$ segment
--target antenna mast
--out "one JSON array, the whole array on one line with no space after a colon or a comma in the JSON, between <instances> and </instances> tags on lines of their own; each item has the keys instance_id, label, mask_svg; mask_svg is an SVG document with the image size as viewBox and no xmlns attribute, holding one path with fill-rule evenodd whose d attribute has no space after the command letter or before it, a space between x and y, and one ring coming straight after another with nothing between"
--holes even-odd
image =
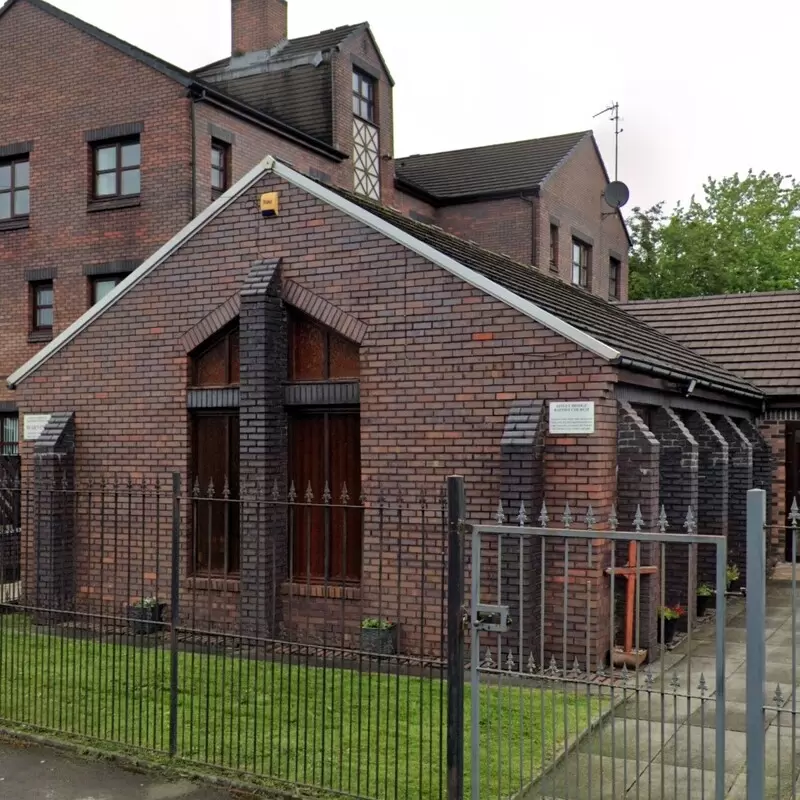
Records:
<instances>
[{"instance_id":1,"label":"antenna mast","mask_svg":"<svg viewBox=\"0 0 800 800\"><path fill-rule=\"evenodd\" d=\"M606 113L611 113L610 120L615 123L615 149L614 172L614 180L618 181L619 146L619 136L625 130L620 128L619 103L615 102L593 116L595 118Z\"/></svg>"}]
</instances>

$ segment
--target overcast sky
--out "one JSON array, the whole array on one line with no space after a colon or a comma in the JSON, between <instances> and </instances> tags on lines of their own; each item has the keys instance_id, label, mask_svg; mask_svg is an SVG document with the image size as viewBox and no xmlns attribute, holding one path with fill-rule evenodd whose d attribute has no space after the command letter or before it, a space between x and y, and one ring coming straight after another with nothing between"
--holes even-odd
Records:
<instances>
[{"instance_id":1,"label":"overcast sky","mask_svg":"<svg viewBox=\"0 0 800 800\"><path fill-rule=\"evenodd\" d=\"M619 176L632 188L629 208L665 199L669 205L698 191L707 175L718 177L751 167L800 175L800 151L796 38L800 22L800 4L794 0L671 0L560 0L289 0L289 34L294 37L349 23L369 21L395 80L395 149L398 156L530 138L592 128L613 174L613 125L605 118L591 117L615 100L620 101L624 132L621 137ZM54 4L181 67L190 69L230 54L230 0L51 0Z\"/></svg>"}]
</instances>

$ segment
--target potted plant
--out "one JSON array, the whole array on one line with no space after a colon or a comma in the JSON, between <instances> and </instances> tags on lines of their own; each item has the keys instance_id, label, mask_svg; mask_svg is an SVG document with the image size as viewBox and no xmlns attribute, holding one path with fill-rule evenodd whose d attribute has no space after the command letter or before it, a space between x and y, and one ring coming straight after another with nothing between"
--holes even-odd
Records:
<instances>
[{"instance_id":1,"label":"potted plant","mask_svg":"<svg viewBox=\"0 0 800 800\"><path fill-rule=\"evenodd\" d=\"M383 619L373 618L367 618L361 622L361 651L383 655L390 655L397 652L397 631L396 624Z\"/></svg>"},{"instance_id":2,"label":"potted plant","mask_svg":"<svg viewBox=\"0 0 800 800\"><path fill-rule=\"evenodd\" d=\"M714 588L710 584L702 583L697 587L697 618L701 618L712 605L715 594Z\"/></svg>"},{"instance_id":3,"label":"potted plant","mask_svg":"<svg viewBox=\"0 0 800 800\"><path fill-rule=\"evenodd\" d=\"M139 600L128 608L128 615L131 622L131 626L132 632L136 635L148 635L158 632L162 627L163 616L166 605L158 602L155 597L147 597Z\"/></svg>"},{"instance_id":4,"label":"potted plant","mask_svg":"<svg viewBox=\"0 0 800 800\"><path fill-rule=\"evenodd\" d=\"M659 617L658 634L658 641L668 646L673 640L678 620L685 616L685 610L680 604L673 606L669 606L659 607L658 612Z\"/></svg>"},{"instance_id":5,"label":"potted plant","mask_svg":"<svg viewBox=\"0 0 800 800\"><path fill-rule=\"evenodd\" d=\"M729 593L741 593L740 569L734 562L727 565L726 573L727 587Z\"/></svg>"}]
</instances>

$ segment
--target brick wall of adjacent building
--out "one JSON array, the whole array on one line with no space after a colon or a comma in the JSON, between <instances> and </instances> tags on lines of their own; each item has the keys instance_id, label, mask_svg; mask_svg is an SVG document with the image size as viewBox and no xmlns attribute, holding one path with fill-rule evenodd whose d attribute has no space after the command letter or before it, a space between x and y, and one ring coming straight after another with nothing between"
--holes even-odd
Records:
<instances>
[{"instance_id":1,"label":"brick wall of adjacent building","mask_svg":"<svg viewBox=\"0 0 800 800\"><path fill-rule=\"evenodd\" d=\"M559 255L558 274L565 281L571 281L571 240L574 235L592 245L592 259L589 291L608 299L609 284L608 267L610 254L615 253L622 259L621 300L627 300L627 259L628 243L622 223L618 215L602 216L612 210L603 202L602 193L607 180L591 139L585 139L576 148L570 157L545 183L540 191L539 219L536 234L541 270L549 269L549 239L551 222L559 225Z\"/></svg>"},{"instance_id":2,"label":"brick wall of adjacent building","mask_svg":"<svg viewBox=\"0 0 800 800\"><path fill-rule=\"evenodd\" d=\"M768 445L771 453L771 490L768 497L768 522L770 526L770 536L776 557L781 561L786 556L785 542L788 510L786 502L786 460L787 456L786 445L786 422L774 420L762 420L758 426L758 431Z\"/></svg>"},{"instance_id":3,"label":"brick wall of adjacent building","mask_svg":"<svg viewBox=\"0 0 800 800\"><path fill-rule=\"evenodd\" d=\"M760 488L766 492L768 506L767 513L767 543L766 562L769 573L773 570L776 564L784 560L784 542L781 530L772 524L770 517L771 510L769 506L773 499L773 468L775 457L769 443L752 421L744 419L736 419L737 426L752 445L753 459L753 484L751 488ZM783 493L785 487L778 487L777 491Z\"/></svg>"},{"instance_id":4,"label":"brick wall of adjacent building","mask_svg":"<svg viewBox=\"0 0 800 800\"><path fill-rule=\"evenodd\" d=\"M367 499L374 498L379 484L390 488L395 499L436 498L448 473L465 475L471 519L490 520L500 494L500 443L511 404L526 399L593 399L596 403L596 433L589 437L546 437L544 494L551 508L559 511L567 501L581 520L590 501L598 516L608 515L615 492L616 446L615 372L610 366L363 226L276 179L264 179L207 226L171 258L16 390L23 411L75 410L78 466L81 475L166 474L176 470L188 476L189 418L186 409L187 356L179 338L239 289L254 262L280 258L283 277L299 282L369 327L361 352L362 478ZM363 546L362 613L374 615L379 606L398 608L403 636L416 641L424 618L424 634L429 647L439 647L443 572L430 570L424 587L404 586L402 592L386 570L381 593L376 590L383 552L368 530ZM568 620L569 651L585 655L587 640L597 653L608 640L600 547L595 548L591 568L586 563L586 553L573 545L570 562ZM404 569L419 575L420 530L413 525L403 529ZM282 211L280 217L265 221L257 211L260 192L280 190ZM442 563L440 532L429 531L426 550L433 563ZM557 597L566 580L562 570L549 576L548 594ZM555 617L550 635L560 641L563 621ZM184 537L182 564L188 563L189 540ZM391 529L386 527L384 546L391 552ZM22 447L27 477L29 447ZM428 594L432 610L420 612Z\"/></svg>"}]
</instances>

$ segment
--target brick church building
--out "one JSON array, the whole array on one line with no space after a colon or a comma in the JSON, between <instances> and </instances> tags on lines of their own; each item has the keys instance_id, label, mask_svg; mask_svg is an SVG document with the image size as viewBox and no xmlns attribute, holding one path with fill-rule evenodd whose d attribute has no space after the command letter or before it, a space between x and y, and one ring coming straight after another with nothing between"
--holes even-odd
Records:
<instances>
[{"instance_id":1,"label":"brick church building","mask_svg":"<svg viewBox=\"0 0 800 800\"><path fill-rule=\"evenodd\" d=\"M190 486L198 476L232 488L276 484L280 495L311 482L315 497L340 481L368 498L387 483L401 497L437 491L449 473L466 476L470 518L488 520L498 506L588 509L605 519L613 508L628 528L638 505L651 531L663 506L676 532L690 508L703 532L728 535L735 560L744 563L744 491L771 483L771 451L757 426L766 398L759 385L629 314L614 301L627 301L627 235L623 220L602 201L608 177L590 131L462 151L394 158L392 138L392 77L366 23L290 40L284 0L232 0L232 56L189 74L38 0L10 0L0 12L0 44L14 56L0 65L0 82L15 113L0 119L0 255L8 273L0 323L0 368L9 377L2 398L4 454L21 453L23 485L34 485L48 464L72 463L63 480L180 474ZM292 522L277 512L271 519L232 519L201 555L204 565L238 588L224 619L265 606L264 589L251 579L268 553L285 566ZM378 581L384 550L398 552L407 540L378 538L367 519L340 569L366 612L377 596L397 601L404 586ZM576 597L598 611L591 633L593 655L601 658L608 644L606 549L592 563L573 562ZM92 594L91 529L77 527L61 558L36 565L56 571L75 563L70 592ZM595 412L591 434L550 435L548 405L557 400L591 401ZM688 563L675 555L670 601L684 600ZM325 622L331 598L319 591L307 598L307 616ZM20 443L18 418L45 415L45 430ZM181 544L187 576L197 569L197 544L188 532ZM426 615L426 596L404 602L405 625ZM408 546L406 561L424 571L424 547ZM655 599L651 592L643 644L652 642ZM328 581L315 557L304 580ZM710 565L700 558L697 580L709 580ZM123 606L132 600L117 590L108 602ZM275 213L262 215L265 198ZM325 548L322 534L310 546Z\"/></svg>"}]
</instances>

